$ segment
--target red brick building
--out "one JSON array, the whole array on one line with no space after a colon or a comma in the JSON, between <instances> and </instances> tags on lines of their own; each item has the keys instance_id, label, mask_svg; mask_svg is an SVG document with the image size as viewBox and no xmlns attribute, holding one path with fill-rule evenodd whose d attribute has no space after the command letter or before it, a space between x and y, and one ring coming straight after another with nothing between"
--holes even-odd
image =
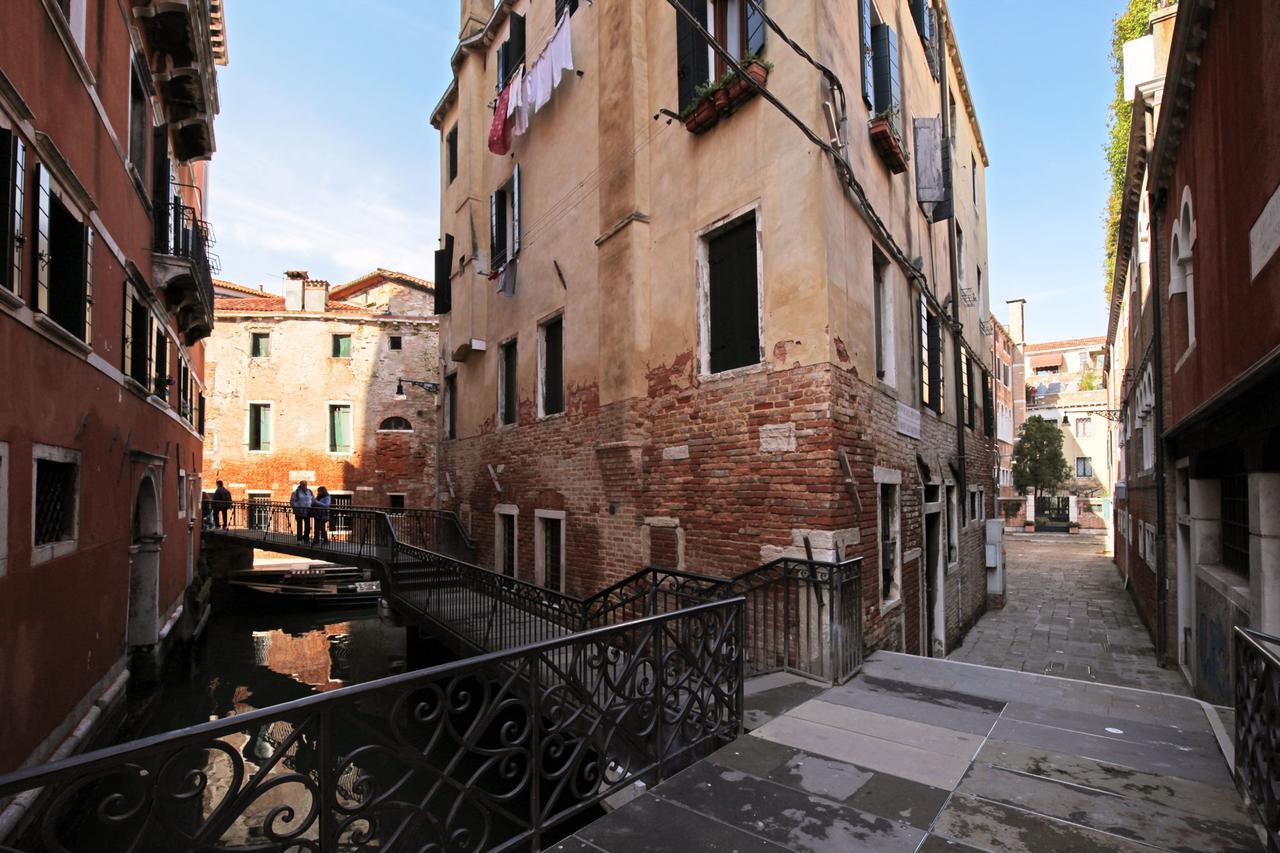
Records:
<instances>
[{"instance_id":1,"label":"red brick building","mask_svg":"<svg viewBox=\"0 0 1280 853\"><path fill-rule=\"evenodd\" d=\"M206 493L221 479L237 499L287 501L299 479L328 489L337 504L386 507L432 505L435 493L436 395L399 380L438 381L437 319L434 315L434 288L429 281L381 268L336 288L301 271L289 271L283 297L226 282L216 284L221 292L234 295L216 299L217 329L208 343L206 370L209 386L204 471Z\"/></svg>"},{"instance_id":2,"label":"red brick building","mask_svg":"<svg viewBox=\"0 0 1280 853\"><path fill-rule=\"evenodd\" d=\"M1280 49L1280 13L1270 0L1241 0L1228 4L1185 0L1176 7L1156 13L1152 44L1157 72L1165 72L1156 86L1137 84L1120 254L1113 282L1113 323L1127 316L1127 326L1113 333L1129 337L1122 415L1126 487L1116 556L1165 662L1180 665L1199 696L1225 703L1232 697L1231 630L1236 624L1280 634L1280 412L1274 402L1280 398L1280 147L1263 141L1280 139L1280 95L1272 59Z\"/></svg>"},{"instance_id":3,"label":"red brick building","mask_svg":"<svg viewBox=\"0 0 1280 853\"><path fill-rule=\"evenodd\" d=\"M107 2L103 0L7 0L0 17L0 372L0 621L0 691L6 698L0 750L0 772L73 750L115 708L131 671L135 678L152 671L163 650L193 625L199 605L186 595L198 547L197 505L202 451L203 345L213 322L209 235L201 207L206 161L214 152L213 120L218 111L216 65L226 63L220 3Z\"/></svg>"}]
</instances>

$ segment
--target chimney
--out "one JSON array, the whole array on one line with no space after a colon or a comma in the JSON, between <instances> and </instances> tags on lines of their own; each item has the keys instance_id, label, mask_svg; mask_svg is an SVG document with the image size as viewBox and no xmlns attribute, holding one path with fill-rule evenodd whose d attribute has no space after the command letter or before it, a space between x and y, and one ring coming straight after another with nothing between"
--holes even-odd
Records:
<instances>
[{"instance_id":1,"label":"chimney","mask_svg":"<svg viewBox=\"0 0 1280 853\"><path fill-rule=\"evenodd\" d=\"M1025 343L1024 330L1025 299L1008 300L1009 314L1009 320L1008 329L1011 340L1014 346L1021 346Z\"/></svg>"},{"instance_id":2,"label":"chimney","mask_svg":"<svg viewBox=\"0 0 1280 853\"><path fill-rule=\"evenodd\" d=\"M328 281L322 280L306 280L303 285L303 305L305 312L322 313L326 310L330 285Z\"/></svg>"},{"instance_id":3,"label":"chimney","mask_svg":"<svg viewBox=\"0 0 1280 853\"><path fill-rule=\"evenodd\" d=\"M495 4L490 0L461 0L460 29L460 38L464 40L472 35L483 26L493 14Z\"/></svg>"},{"instance_id":4,"label":"chimney","mask_svg":"<svg viewBox=\"0 0 1280 853\"><path fill-rule=\"evenodd\" d=\"M290 270L285 272L286 281L284 291L286 311L302 311L304 303L303 294L304 284L308 277L308 272L300 270Z\"/></svg>"},{"instance_id":5,"label":"chimney","mask_svg":"<svg viewBox=\"0 0 1280 853\"><path fill-rule=\"evenodd\" d=\"M1178 13L1178 4L1174 3L1163 8L1155 10L1150 17L1152 29L1153 53L1154 66L1157 76L1162 77L1166 74L1173 34Z\"/></svg>"}]
</instances>

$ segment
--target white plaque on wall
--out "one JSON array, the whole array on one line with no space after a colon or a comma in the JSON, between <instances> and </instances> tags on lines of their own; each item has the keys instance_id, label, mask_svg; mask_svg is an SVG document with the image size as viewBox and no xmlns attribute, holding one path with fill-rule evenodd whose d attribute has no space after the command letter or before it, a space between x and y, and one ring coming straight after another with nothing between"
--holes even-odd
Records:
<instances>
[{"instance_id":1,"label":"white plaque on wall","mask_svg":"<svg viewBox=\"0 0 1280 853\"><path fill-rule=\"evenodd\" d=\"M919 411L913 407L899 402L897 412L897 431L901 434L917 439L921 438L921 416Z\"/></svg>"}]
</instances>

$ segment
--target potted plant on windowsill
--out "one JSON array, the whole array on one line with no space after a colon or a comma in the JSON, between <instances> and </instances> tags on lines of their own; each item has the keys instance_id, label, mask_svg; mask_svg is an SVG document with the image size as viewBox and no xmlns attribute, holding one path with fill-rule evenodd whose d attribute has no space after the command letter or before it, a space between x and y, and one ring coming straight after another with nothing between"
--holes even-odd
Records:
<instances>
[{"instance_id":1,"label":"potted plant on windowsill","mask_svg":"<svg viewBox=\"0 0 1280 853\"><path fill-rule=\"evenodd\" d=\"M719 116L711 93L719 86L714 82L708 82L697 87L694 92L694 96L691 102L680 115L690 133L699 134L704 133L717 123Z\"/></svg>"},{"instance_id":2,"label":"potted plant on windowsill","mask_svg":"<svg viewBox=\"0 0 1280 853\"><path fill-rule=\"evenodd\" d=\"M731 105L736 106L757 95L758 89L735 72L730 70L722 80L722 86L727 92ZM756 54L751 54L743 60L742 65L747 76L754 80L759 87L763 87L767 82L769 74L773 67L771 63L761 59Z\"/></svg>"},{"instance_id":3,"label":"potted plant on windowsill","mask_svg":"<svg viewBox=\"0 0 1280 853\"><path fill-rule=\"evenodd\" d=\"M889 167L892 174L899 174L906 171L909 157L905 150L901 137L899 110L895 107L891 107L873 116L869 123L869 130L872 141L881 157Z\"/></svg>"}]
</instances>

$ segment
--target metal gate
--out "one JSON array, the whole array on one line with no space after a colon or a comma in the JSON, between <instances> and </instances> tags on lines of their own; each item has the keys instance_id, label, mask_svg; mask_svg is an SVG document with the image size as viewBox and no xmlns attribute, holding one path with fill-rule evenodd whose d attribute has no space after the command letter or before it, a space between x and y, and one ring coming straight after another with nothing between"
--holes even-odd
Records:
<instances>
[{"instance_id":1,"label":"metal gate","mask_svg":"<svg viewBox=\"0 0 1280 853\"><path fill-rule=\"evenodd\" d=\"M1036 515L1035 522L1037 530L1068 530L1070 497L1042 496L1035 499Z\"/></svg>"}]
</instances>

